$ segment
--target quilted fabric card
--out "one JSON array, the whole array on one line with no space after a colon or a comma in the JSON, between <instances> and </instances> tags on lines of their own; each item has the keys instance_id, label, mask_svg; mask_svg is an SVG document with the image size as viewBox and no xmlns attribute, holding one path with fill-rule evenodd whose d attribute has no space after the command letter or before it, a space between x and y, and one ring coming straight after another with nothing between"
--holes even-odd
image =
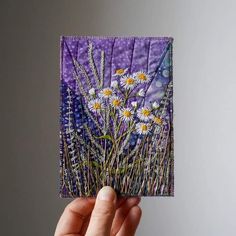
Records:
<instances>
[{"instance_id":1,"label":"quilted fabric card","mask_svg":"<svg viewBox=\"0 0 236 236\"><path fill-rule=\"evenodd\" d=\"M162 37L84 37L62 36L61 42L60 125L60 193L61 197L95 196L100 188L105 185L111 185L120 195L131 196L173 196L174 192L173 126L173 113L172 48L172 38Z\"/></svg>"}]
</instances>

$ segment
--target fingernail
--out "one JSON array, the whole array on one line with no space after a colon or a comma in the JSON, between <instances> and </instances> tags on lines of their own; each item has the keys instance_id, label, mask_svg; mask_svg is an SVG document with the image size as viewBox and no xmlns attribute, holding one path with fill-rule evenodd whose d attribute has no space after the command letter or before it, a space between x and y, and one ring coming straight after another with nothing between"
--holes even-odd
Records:
<instances>
[{"instance_id":1,"label":"fingernail","mask_svg":"<svg viewBox=\"0 0 236 236\"><path fill-rule=\"evenodd\" d=\"M110 187L108 186L103 187L99 192L98 195L98 199L104 201L110 201L110 202L115 200L116 196L116 194L114 190Z\"/></svg>"}]
</instances>

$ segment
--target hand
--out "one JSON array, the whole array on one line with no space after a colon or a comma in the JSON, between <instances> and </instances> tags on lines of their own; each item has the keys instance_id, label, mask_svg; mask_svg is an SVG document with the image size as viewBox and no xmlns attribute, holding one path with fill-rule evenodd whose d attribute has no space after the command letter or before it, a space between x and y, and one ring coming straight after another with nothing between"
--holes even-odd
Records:
<instances>
[{"instance_id":1,"label":"hand","mask_svg":"<svg viewBox=\"0 0 236 236\"><path fill-rule=\"evenodd\" d=\"M65 209L59 221L55 232L55 236L83 236L81 235L90 236L133 236L139 223L141 216L141 210L139 206L140 198L136 197L126 198L122 198L118 200L115 191L110 187L106 186L101 189L98 194L96 200L93 198L78 198L71 202Z\"/></svg>"}]
</instances>

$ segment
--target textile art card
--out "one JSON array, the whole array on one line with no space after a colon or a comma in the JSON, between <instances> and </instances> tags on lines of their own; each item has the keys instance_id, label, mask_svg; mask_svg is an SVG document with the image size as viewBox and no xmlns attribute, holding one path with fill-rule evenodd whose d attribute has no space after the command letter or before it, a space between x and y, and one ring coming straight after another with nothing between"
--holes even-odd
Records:
<instances>
[{"instance_id":1,"label":"textile art card","mask_svg":"<svg viewBox=\"0 0 236 236\"><path fill-rule=\"evenodd\" d=\"M172 66L172 45L173 39L168 37L107 37L61 36L61 51L60 110L60 197L95 196L101 187L107 185L112 186L120 196L174 196L174 166L173 133L173 89Z\"/></svg>"}]
</instances>

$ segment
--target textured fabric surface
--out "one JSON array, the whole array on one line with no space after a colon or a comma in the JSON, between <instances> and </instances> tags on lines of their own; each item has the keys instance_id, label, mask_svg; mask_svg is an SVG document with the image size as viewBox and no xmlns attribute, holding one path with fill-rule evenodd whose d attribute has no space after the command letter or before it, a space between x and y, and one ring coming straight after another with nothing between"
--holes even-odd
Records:
<instances>
[{"instance_id":1,"label":"textured fabric surface","mask_svg":"<svg viewBox=\"0 0 236 236\"><path fill-rule=\"evenodd\" d=\"M164 37L86 37L66 36L61 38L61 81L60 92L61 96L60 107L60 170L61 178L60 193L61 197L94 196L103 185L111 185L119 194L130 196L136 195L143 196L173 196L174 191L173 126L173 102L172 59L172 38Z\"/></svg>"}]
</instances>

